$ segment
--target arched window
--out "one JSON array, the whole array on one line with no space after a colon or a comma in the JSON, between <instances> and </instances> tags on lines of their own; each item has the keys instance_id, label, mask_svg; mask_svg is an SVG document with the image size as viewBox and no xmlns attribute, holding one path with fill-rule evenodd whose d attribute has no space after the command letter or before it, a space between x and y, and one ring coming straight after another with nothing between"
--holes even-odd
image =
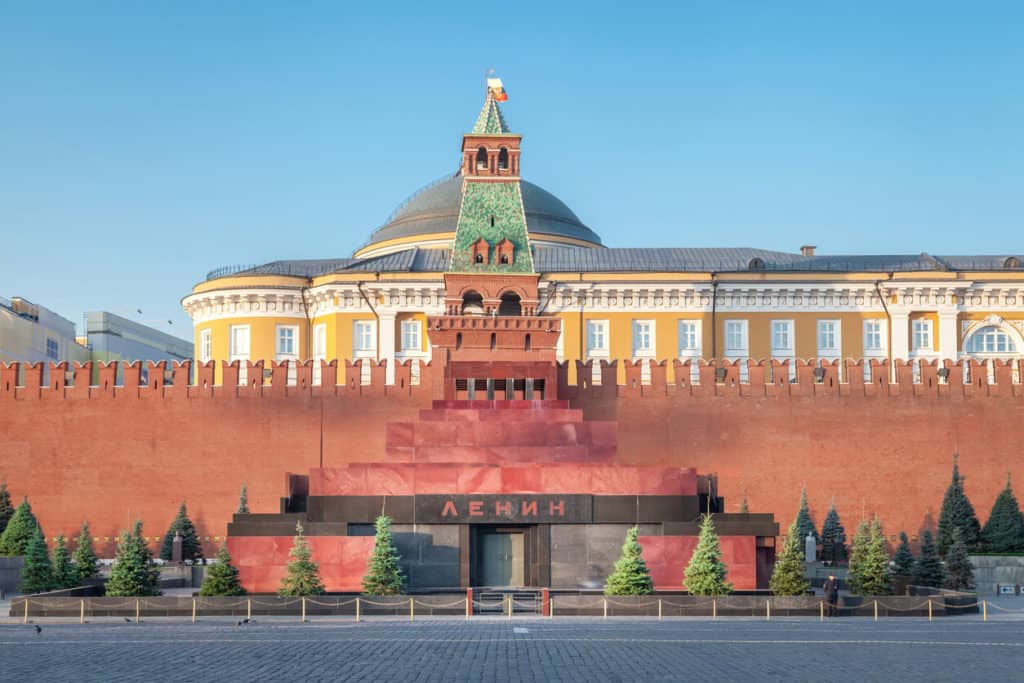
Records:
<instances>
[{"instance_id":1,"label":"arched window","mask_svg":"<svg viewBox=\"0 0 1024 683\"><path fill-rule=\"evenodd\" d=\"M469 291L464 294L461 312L464 315L484 315L483 298L481 294L475 291Z\"/></svg>"},{"instance_id":2,"label":"arched window","mask_svg":"<svg viewBox=\"0 0 1024 683\"><path fill-rule=\"evenodd\" d=\"M487 151L484 147L480 147L477 152L476 159L476 165L478 170L484 170L488 168L488 156Z\"/></svg>"},{"instance_id":3,"label":"arched window","mask_svg":"<svg viewBox=\"0 0 1024 683\"><path fill-rule=\"evenodd\" d=\"M1007 269L1016 269L1021 267L1021 261L1017 256L1012 256L1004 259L1003 267Z\"/></svg>"},{"instance_id":4,"label":"arched window","mask_svg":"<svg viewBox=\"0 0 1024 683\"><path fill-rule=\"evenodd\" d=\"M499 152L498 159L498 170L508 170L509 166L509 154L507 148L502 147Z\"/></svg>"},{"instance_id":5,"label":"arched window","mask_svg":"<svg viewBox=\"0 0 1024 683\"><path fill-rule=\"evenodd\" d=\"M1016 346L1013 340L1006 331L994 325L984 327L976 331L965 341L964 351L969 354L1016 354Z\"/></svg>"},{"instance_id":6,"label":"arched window","mask_svg":"<svg viewBox=\"0 0 1024 683\"><path fill-rule=\"evenodd\" d=\"M753 257L748 263L748 270L764 270L766 266L763 259L759 257Z\"/></svg>"},{"instance_id":7,"label":"arched window","mask_svg":"<svg viewBox=\"0 0 1024 683\"><path fill-rule=\"evenodd\" d=\"M513 292L505 292L501 297L498 311L498 315L503 316L522 316L521 297Z\"/></svg>"}]
</instances>

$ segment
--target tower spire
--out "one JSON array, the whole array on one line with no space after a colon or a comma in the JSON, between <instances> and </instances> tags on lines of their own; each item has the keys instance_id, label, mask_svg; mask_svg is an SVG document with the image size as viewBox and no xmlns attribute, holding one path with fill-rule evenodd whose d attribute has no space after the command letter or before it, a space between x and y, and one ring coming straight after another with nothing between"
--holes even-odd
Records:
<instances>
[{"instance_id":1,"label":"tower spire","mask_svg":"<svg viewBox=\"0 0 1024 683\"><path fill-rule=\"evenodd\" d=\"M473 135L505 135L512 134L498 105L498 101L507 101L508 97L500 78L488 77L486 81L486 92L484 104L478 116L472 131Z\"/></svg>"}]
</instances>

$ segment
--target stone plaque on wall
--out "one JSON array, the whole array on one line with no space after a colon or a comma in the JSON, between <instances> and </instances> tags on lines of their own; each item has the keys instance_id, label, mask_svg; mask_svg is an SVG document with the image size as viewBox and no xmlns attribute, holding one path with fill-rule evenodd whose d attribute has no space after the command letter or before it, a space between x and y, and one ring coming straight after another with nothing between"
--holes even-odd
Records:
<instances>
[{"instance_id":1,"label":"stone plaque on wall","mask_svg":"<svg viewBox=\"0 0 1024 683\"><path fill-rule=\"evenodd\" d=\"M415 495L416 523L490 524L497 523L591 523L593 515L593 497L589 495L511 494L486 494L482 495Z\"/></svg>"}]
</instances>

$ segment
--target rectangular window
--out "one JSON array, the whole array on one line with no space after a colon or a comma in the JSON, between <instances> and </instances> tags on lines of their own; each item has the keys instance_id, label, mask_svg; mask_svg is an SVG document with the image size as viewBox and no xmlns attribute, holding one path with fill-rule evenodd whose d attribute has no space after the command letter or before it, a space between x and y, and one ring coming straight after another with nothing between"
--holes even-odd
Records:
<instances>
[{"instance_id":1,"label":"rectangular window","mask_svg":"<svg viewBox=\"0 0 1024 683\"><path fill-rule=\"evenodd\" d=\"M794 354L794 321L790 320L773 320L771 323L771 352L773 357L792 357Z\"/></svg>"},{"instance_id":2,"label":"rectangular window","mask_svg":"<svg viewBox=\"0 0 1024 683\"><path fill-rule=\"evenodd\" d=\"M702 322L698 320L680 320L678 324L678 355L681 360L690 360L690 383L699 383L699 360L702 355Z\"/></svg>"},{"instance_id":3,"label":"rectangular window","mask_svg":"<svg viewBox=\"0 0 1024 683\"><path fill-rule=\"evenodd\" d=\"M199 360L204 363L209 361L212 356L212 331L209 329L200 330L200 349Z\"/></svg>"},{"instance_id":4,"label":"rectangular window","mask_svg":"<svg viewBox=\"0 0 1024 683\"><path fill-rule=\"evenodd\" d=\"M725 323L725 355L730 356L747 356L749 347L748 340L748 320L727 320Z\"/></svg>"},{"instance_id":5,"label":"rectangular window","mask_svg":"<svg viewBox=\"0 0 1024 683\"><path fill-rule=\"evenodd\" d=\"M249 360L250 346L250 329L248 325L234 325L229 328L229 362L239 361L239 385L243 386L248 385L248 374L247 361ZM263 378L259 378L260 383Z\"/></svg>"},{"instance_id":6,"label":"rectangular window","mask_svg":"<svg viewBox=\"0 0 1024 683\"><path fill-rule=\"evenodd\" d=\"M819 320L817 323L817 355L819 359L838 358L841 354L841 324L839 320Z\"/></svg>"},{"instance_id":7,"label":"rectangular window","mask_svg":"<svg viewBox=\"0 0 1024 683\"><path fill-rule=\"evenodd\" d=\"M633 357L653 357L655 350L655 322L650 320L633 320Z\"/></svg>"},{"instance_id":8,"label":"rectangular window","mask_svg":"<svg viewBox=\"0 0 1024 683\"><path fill-rule=\"evenodd\" d=\"M418 352L422 350L421 339L421 321L417 320L404 320L401 324L402 351L413 351Z\"/></svg>"},{"instance_id":9,"label":"rectangular window","mask_svg":"<svg viewBox=\"0 0 1024 683\"><path fill-rule=\"evenodd\" d=\"M53 360L59 360L59 346L57 340L49 337L46 340L46 356Z\"/></svg>"},{"instance_id":10,"label":"rectangular window","mask_svg":"<svg viewBox=\"0 0 1024 683\"><path fill-rule=\"evenodd\" d=\"M296 354L298 331L298 326L286 326L278 325L276 329L276 353L281 356L292 356Z\"/></svg>"},{"instance_id":11,"label":"rectangular window","mask_svg":"<svg viewBox=\"0 0 1024 683\"><path fill-rule=\"evenodd\" d=\"M931 351L933 347L932 344L932 320L914 320L912 326L913 334L912 349L916 351Z\"/></svg>"},{"instance_id":12,"label":"rectangular window","mask_svg":"<svg viewBox=\"0 0 1024 683\"><path fill-rule=\"evenodd\" d=\"M882 321L878 320L865 320L863 329L864 331L864 337L863 341L864 345L865 355L876 355L883 351L883 336Z\"/></svg>"},{"instance_id":13,"label":"rectangular window","mask_svg":"<svg viewBox=\"0 0 1024 683\"><path fill-rule=\"evenodd\" d=\"M354 349L358 352L375 352L376 348L376 334L375 323L372 321L356 321L354 324Z\"/></svg>"},{"instance_id":14,"label":"rectangular window","mask_svg":"<svg viewBox=\"0 0 1024 683\"><path fill-rule=\"evenodd\" d=\"M312 381L314 385L321 385L322 381L322 366L321 361L326 360L326 324L322 323L313 326L312 345L313 358L312 373Z\"/></svg>"},{"instance_id":15,"label":"rectangular window","mask_svg":"<svg viewBox=\"0 0 1024 683\"><path fill-rule=\"evenodd\" d=\"M600 355L603 357L607 355L609 349L608 342L608 321L604 320L587 320L587 347L588 355Z\"/></svg>"}]
</instances>

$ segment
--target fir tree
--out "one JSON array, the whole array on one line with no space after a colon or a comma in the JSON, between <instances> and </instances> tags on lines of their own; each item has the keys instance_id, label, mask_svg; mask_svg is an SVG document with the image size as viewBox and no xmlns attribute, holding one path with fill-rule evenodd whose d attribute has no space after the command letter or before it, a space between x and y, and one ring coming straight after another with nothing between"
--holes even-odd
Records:
<instances>
[{"instance_id":1,"label":"fir tree","mask_svg":"<svg viewBox=\"0 0 1024 683\"><path fill-rule=\"evenodd\" d=\"M951 546L946 556L945 568L946 572L944 587L949 589L961 591L973 590L975 583L973 569L969 556L967 547L959 529L954 529Z\"/></svg>"},{"instance_id":2,"label":"fir tree","mask_svg":"<svg viewBox=\"0 0 1024 683\"><path fill-rule=\"evenodd\" d=\"M806 539L808 534L812 535L816 542L820 542L820 538L810 514L809 509L806 486L801 489L800 505L797 517L797 525L800 533L801 543L806 543Z\"/></svg>"},{"instance_id":3,"label":"fir tree","mask_svg":"<svg viewBox=\"0 0 1024 683\"><path fill-rule=\"evenodd\" d=\"M770 589L774 595L789 596L805 595L810 586L805 574L805 545L800 536L797 517L789 528L785 542L781 553L776 560L770 583Z\"/></svg>"},{"instance_id":4,"label":"fir tree","mask_svg":"<svg viewBox=\"0 0 1024 683\"><path fill-rule=\"evenodd\" d=\"M182 560L201 560L203 556L201 544L193 523L188 516L185 502L183 501L175 518L172 522L164 538L160 553L160 558L169 562L173 557L173 543L176 532L181 536Z\"/></svg>"},{"instance_id":5,"label":"fir tree","mask_svg":"<svg viewBox=\"0 0 1024 683\"><path fill-rule=\"evenodd\" d=\"M54 549L52 555L52 584L54 589L63 589L76 587L80 584L79 576L73 564L67 547L65 537L61 534L56 537Z\"/></svg>"},{"instance_id":6,"label":"fir tree","mask_svg":"<svg viewBox=\"0 0 1024 683\"><path fill-rule=\"evenodd\" d=\"M861 520L852 541L850 548L848 570L848 580L850 592L857 594L861 592L860 583L863 563L866 557L871 538L870 527L867 520Z\"/></svg>"},{"instance_id":7,"label":"fir tree","mask_svg":"<svg viewBox=\"0 0 1024 683\"><path fill-rule=\"evenodd\" d=\"M1016 498L1011 487L1010 477L1008 473L1005 487L996 499L988 519L981 533L981 541L983 550L987 552L1007 553L1020 552L1024 551L1024 520Z\"/></svg>"},{"instance_id":8,"label":"fir tree","mask_svg":"<svg viewBox=\"0 0 1024 683\"><path fill-rule=\"evenodd\" d=\"M247 486L244 480L240 491L239 504L236 512L240 514L245 514L249 513L247 494Z\"/></svg>"},{"instance_id":9,"label":"fir tree","mask_svg":"<svg viewBox=\"0 0 1024 683\"><path fill-rule=\"evenodd\" d=\"M362 585L364 593L371 595L397 595L403 593L405 581L400 565L400 557L393 543L391 528L391 519L386 516L379 516L375 522L375 544Z\"/></svg>"},{"instance_id":10,"label":"fir tree","mask_svg":"<svg viewBox=\"0 0 1024 683\"><path fill-rule=\"evenodd\" d=\"M703 515L702 518L698 542L690 561L684 572L684 583L690 595L713 596L731 593L732 585L726 582L727 568L722 559L719 538L715 530L711 515Z\"/></svg>"},{"instance_id":11,"label":"fir tree","mask_svg":"<svg viewBox=\"0 0 1024 683\"><path fill-rule=\"evenodd\" d=\"M324 588L320 579L318 564L313 561L311 551L303 535L303 529L300 522L297 521L293 547L289 554L290 560L287 566L287 573L278 592L281 596L305 596L318 595L324 593Z\"/></svg>"},{"instance_id":12,"label":"fir tree","mask_svg":"<svg viewBox=\"0 0 1024 683\"><path fill-rule=\"evenodd\" d=\"M119 597L159 595L158 585L159 573L152 563L152 553L142 536L142 524L139 520L132 531L124 531L120 536L116 555L110 578L106 584L106 595Z\"/></svg>"},{"instance_id":13,"label":"fir tree","mask_svg":"<svg viewBox=\"0 0 1024 683\"><path fill-rule=\"evenodd\" d=\"M14 509L11 502L10 494L8 490L6 480L0 483L0 535L5 530L8 523L14 513Z\"/></svg>"},{"instance_id":14,"label":"fir tree","mask_svg":"<svg viewBox=\"0 0 1024 683\"><path fill-rule=\"evenodd\" d=\"M639 528L635 526L628 530L620 557L606 583L605 590L605 595L645 595L653 592L653 583L647 566L642 554L642 548L638 541Z\"/></svg>"},{"instance_id":15,"label":"fir tree","mask_svg":"<svg viewBox=\"0 0 1024 683\"><path fill-rule=\"evenodd\" d=\"M239 570L232 565L230 555L225 544L221 546L216 556L216 562L211 566L207 567L206 574L199 593L202 596L235 596L247 594L242 586L239 580Z\"/></svg>"},{"instance_id":16,"label":"fir tree","mask_svg":"<svg viewBox=\"0 0 1024 683\"><path fill-rule=\"evenodd\" d=\"M940 556L945 556L952 542L952 532L954 528L960 528L965 545L970 549L977 548L980 532L980 525L973 506L964 492L963 479L960 475L958 465L958 455L954 454L952 480L944 496L938 524L938 548Z\"/></svg>"},{"instance_id":17,"label":"fir tree","mask_svg":"<svg viewBox=\"0 0 1024 683\"><path fill-rule=\"evenodd\" d=\"M0 555L15 556L24 555L33 536L38 529L41 535L42 531L26 497L12 515L3 533L0 537Z\"/></svg>"},{"instance_id":18,"label":"fir tree","mask_svg":"<svg viewBox=\"0 0 1024 683\"><path fill-rule=\"evenodd\" d=\"M19 586L20 591L27 594L45 592L53 589L53 579L51 565L46 543L41 531L36 527L24 554L24 565Z\"/></svg>"},{"instance_id":19,"label":"fir tree","mask_svg":"<svg viewBox=\"0 0 1024 683\"><path fill-rule=\"evenodd\" d=\"M840 519L833 500L824 521L821 538L823 559L835 565L845 560L847 555L845 530Z\"/></svg>"},{"instance_id":20,"label":"fir tree","mask_svg":"<svg viewBox=\"0 0 1024 683\"><path fill-rule=\"evenodd\" d=\"M99 575L98 559L94 551L92 539L87 521L83 521L80 533L77 539L77 545L72 556L73 561L80 581Z\"/></svg>"},{"instance_id":21,"label":"fir tree","mask_svg":"<svg viewBox=\"0 0 1024 683\"><path fill-rule=\"evenodd\" d=\"M920 554L914 563L911 575L915 585L930 587L939 587L944 583L945 572L935 544L933 536L930 530L925 530L922 535Z\"/></svg>"},{"instance_id":22,"label":"fir tree","mask_svg":"<svg viewBox=\"0 0 1024 683\"><path fill-rule=\"evenodd\" d=\"M914 562L914 558L910 549L909 540L907 534L901 531L899 536L901 540L896 552L893 556L893 572L899 576L910 576L913 570Z\"/></svg>"},{"instance_id":23,"label":"fir tree","mask_svg":"<svg viewBox=\"0 0 1024 683\"><path fill-rule=\"evenodd\" d=\"M892 593L892 583L889 565L890 559L887 551L885 538L880 520L876 516L870 525L869 540L863 560L859 565L858 574L858 592L863 595L888 595Z\"/></svg>"}]
</instances>

